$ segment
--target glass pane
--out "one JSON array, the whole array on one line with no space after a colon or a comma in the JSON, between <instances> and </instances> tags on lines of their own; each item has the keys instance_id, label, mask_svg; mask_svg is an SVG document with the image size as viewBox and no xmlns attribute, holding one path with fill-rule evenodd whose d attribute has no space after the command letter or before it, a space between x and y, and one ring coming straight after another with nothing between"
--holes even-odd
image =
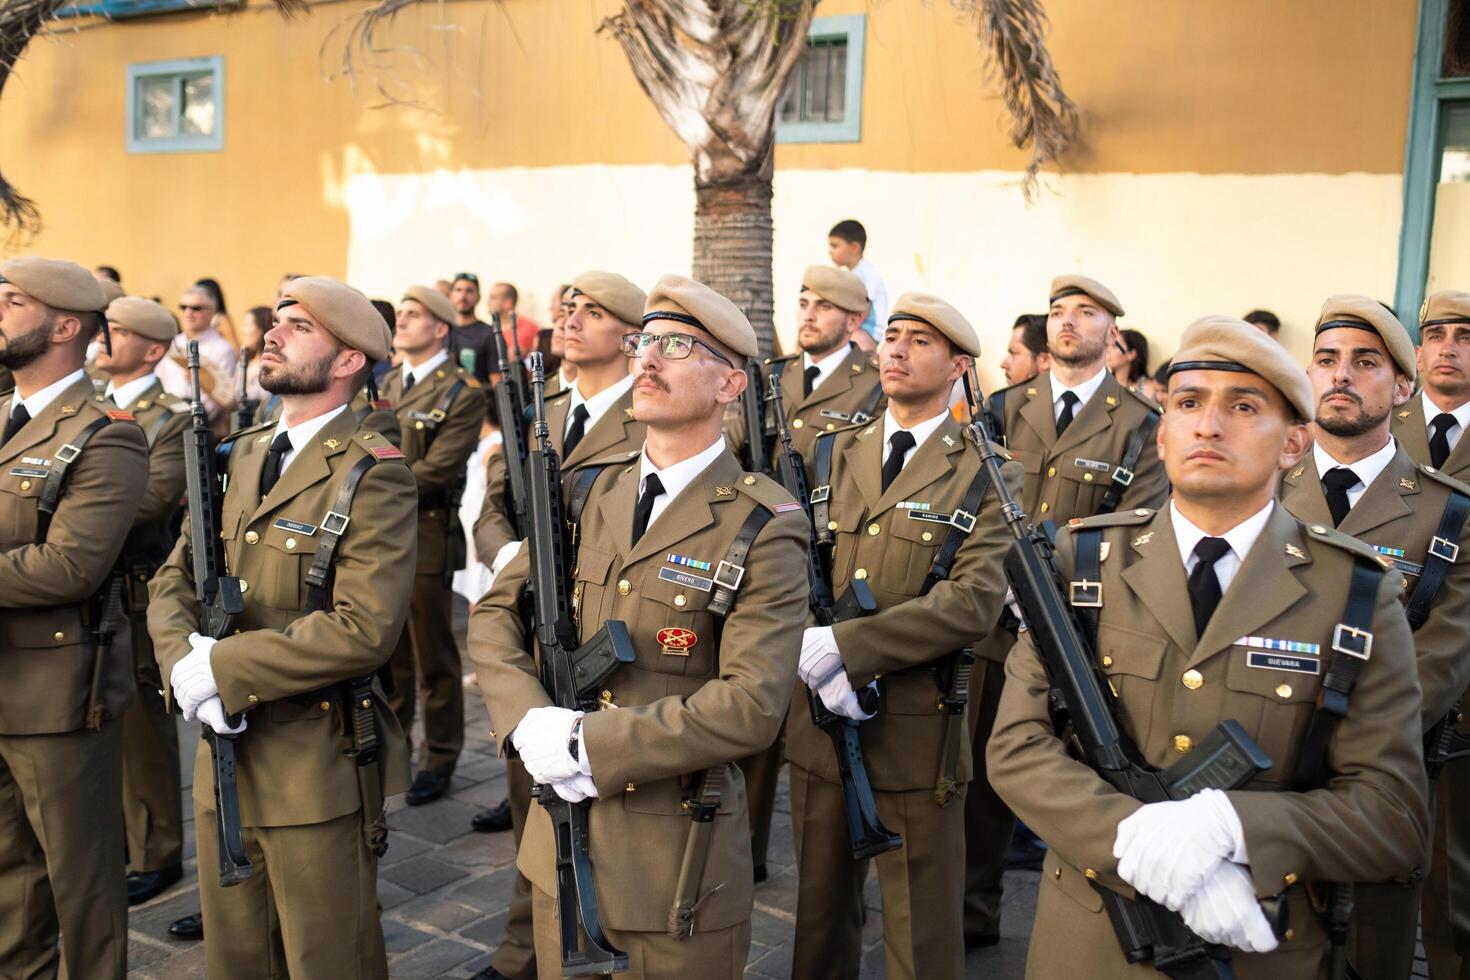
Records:
<instances>
[{"instance_id":1,"label":"glass pane","mask_svg":"<svg viewBox=\"0 0 1470 980\"><path fill-rule=\"evenodd\" d=\"M214 89L214 78L212 73L184 78L183 83L184 103L180 123L180 134L192 136L209 136L215 132L216 107Z\"/></svg>"},{"instance_id":2,"label":"glass pane","mask_svg":"<svg viewBox=\"0 0 1470 980\"><path fill-rule=\"evenodd\" d=\"M176 89L176 78L172 76L144 77L138 81L137 117L136 124L138 137L146 139L171 137L175 135Z\"/></svg>"},{"instance_id":3,"label":"glass pane","mask_svg":"<svg viewBox=\"0 0 1470 980\"><path fill-rule=\"evenodd\" d=\"M1470 103L1446 104L1440 176L1436 192L1430 249L1429 270L1426 292L1447 288L1470 289Z\"/></svg>"},{"instance_id":4,"label":"glass pane","mask_svg":"<svg viewBox=\"0 0 1470 980\"><path fill-rule=\"evenodd\" d=\"M845 40L832 42L828 47L830 58L830 64L826 120L830 122L841 122L845 114L845 97L847 44Z\"/></svg>"},{"instance_id":5,"label":"glass pane","mask_svg":"<svg viewBox=\"0 0 1470 980\"><path fill-rule=\"evenodd\" d=\"M1451 78L1470 76L1470 0L1449 0L1444 35L1444 55L1441 70L1442 77Z\"/></svg>"},{"instance_id":6,"label":"glass pane","mask_svg":"<svg viewBox=\"0 0 1470 980\"><path fill-rule=\"evenodd\" d=\"M826 46L814 45L809 47L804 57L808 68L805 78L806 102L803 119L817 121L825 119L827 104L827 91L829 72L829 50Z\"/></svg>"}]
</instances>

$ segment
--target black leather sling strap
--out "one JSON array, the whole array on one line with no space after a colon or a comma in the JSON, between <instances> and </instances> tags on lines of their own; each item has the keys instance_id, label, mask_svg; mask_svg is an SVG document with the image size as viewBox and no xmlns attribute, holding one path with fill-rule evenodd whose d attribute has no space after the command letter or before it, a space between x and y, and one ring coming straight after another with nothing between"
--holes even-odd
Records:
<instances>
[{"instance_id":1,"label":"black leather sling strap","mask_svg":"<svg viewBox=\"0 0 1470 980\"><path fill-rule=\"evenodd\" d=\"M53 457L53 463L45 480L38 502L36 543L41 544L45 542L51 521L58 506L70 468L79 457L87 444L96 433L114 420L105 416L90 423L80 431L75 439L57 449Z\"/></svg>"},{"instance_id":2,"label":"black leather sling strap","mask_svg":"<svg viewBox=\"0 0 1470 980\"><path fill-rule=\"evenodd\" d=\"M1110 483L1097 510L1096 514L1107 514L1115 511L1122 499L1124 493L1133 481L1137 465L1146 444L1154 439L1160 418L1158 413L1151 411L1129 437L1122 459L1113 470Z\"/></svg>"},{"instance_id":3,"label":"black leather sling strap","mask_svg":"<svg viewBox=\"0 0 1470 980\"><path fill-rule=\"evenodd\" d=\"M350 513L353 499L362 479L377 461L376 457L370 454L360 459L349 471L339 488L331 508L321 520L318 545L305 577L307 596L303 616L326 608L329 591L328 586L337 548L351 520Z\"/></svg>"},{"instance_id":4,"label":"black leather sling strap","mask_svg":"<svg viewBox=\"0 0 1470 980\"><path fill-rule=\"evenodd\" d=\"M989 488L989 472L983 468L977 472L960 505L950 518L950 528L935 555L918 594L922 596L926 595L940 582L946 579L950 573L958 551L967 537L973 530L984 497Z\"/></svg>"},{"instance_id":5,"label":"black leather sling strap","mask_svg":"<svg viewBox=\"0 0 1470 980\"><path fill-rule=\"evenodd\" d=\"M1417 631L1427 620L1433 602L1459 552L1458 541L1461 535L1467 515L1470 515L1470 497L1457 491L1451 491L1436 532L1429 545L1422 572L1406 604L1405 612L1412 630Z\"/></svg>"}]
</instances>

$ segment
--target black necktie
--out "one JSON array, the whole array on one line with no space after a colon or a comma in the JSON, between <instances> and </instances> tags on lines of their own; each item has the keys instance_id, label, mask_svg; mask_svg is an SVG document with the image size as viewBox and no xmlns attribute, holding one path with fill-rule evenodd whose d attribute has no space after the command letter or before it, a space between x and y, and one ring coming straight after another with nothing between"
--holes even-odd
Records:
<instances>
[{"instance_id":1,"label":"black necktie","mask_svg":"<svg viewBox=\"0 0 1470 980\"><path fill-rule=\"evenodd\" d=\"M410 371L405 377L402 388L402 393L405 395L412 389L416 381L415 375Z\"/></svg>"},{"instance_id":2,"label":"black necktie","mask_svg":"<svg viewBox=\"0 0 1470 980\"><path fill-rule=\"evenodd\" d=\"M269 494L280 478L282 467L283 457L292 447L287 433L281 432L275 437L270 445L264 464L261 477L261 494L262 498Z\"/></svg>"},{"instance_id":3,"label":"black necktie","mask_svg":"<svg viewBox=\"0 0 1470 980\"><path fill-rule=\"evenodd\" d=\"M1222 590L1215 568L1216 561L1231 551L1229 543L1223 538L1205 537L1198 542L1193 551L1197 561L1188 578L1188 590L1192 605L1197 637L1202 636L1221 598Z\"/></svg>"},{"instance_id":4,"label":"black necktie","mask_svg":"<svg viewBox=\"0 0 1470 980\"><path fill-rule=\"evenodd\" d=\"M820 369L815 366L810 366L805 369L803 376L803 386L804 396L810 396L816 384L817 379L820 373Z\"/></svg>"},{"instance_id":5,"label":"black necktie","mask_svg":"<svg viewBox=\"0 0 1470 980\"><path fill-rule=\"evenodd\" d=\"M1063 406L1056 420L1056 429L1058 437L1064 433L1073 420L1076 406L1080 401L1079 397L1072 391L1064 391L1061 396Z\"/></svg>"},{"instance_id":6,"label":"black necktie","mask_svg":"<svg viewBox=\"0 0 1470 980\"><path fill-rule=\"evenodd\" d=\"M635 506L632 541L635 546L647 529L655 502L664 492L664 488L657 474L650 474L644 481L642 492Z\"/></svg>"},{"instance_id":7,"label":"black necktie","mask_svg":"<svg viewBox=\"0 0 1470 980\"><path fill-rule=\"evenodd\" d=\"M24 404L17 403L6 424L3 439L0 439L0 445L5 444L22 428L30 421L31 416Z\"/></svg>"},{"instance_id":8,"label":"black necktie","mask_svg":"<svg viewBox=\"0 0 1470 980\"><path fill-rule=\"evenodd\" d=\"M888 457L882 468L882 488L885 493L894 480L902 470L907 452L915 445L915 439L909 431L900 430L892 435L889 440L890 450Z\"/></svg>"},{"instance_id":9,"label":"black necktie","mask_svg":"<svg viewBox=\"0 0 1470 980\"><path fill-rule=\"evenodd\" d=\"M1353 471L1345 467L1334 467L1322 475L1322 482L1327 502L1332 515L1334 526L1339 526L1351 508L1347 495L1347 490L1359 483L1359 479Z\"/></svg>"},{"instance_id":10,"label":"black necktie","mask_svg":"<svg viewBox=\"0 0 1470 980\"><path fill-rule=\"evenodd\" d=\"M571 423L564 437L562 459L569 458L584 436L589 415L585 404L581 404L574 409L571 416Z\"/></svg>"},{"instance_id":11,"label":"black necktie","mask_svg":"<svg viewBox=\"0 0 1470 980\"><path fill-rule=\"evenodd\" d=\"M1432 465L1437 468L1442 468L1451 451L1448 435L1451 428L1457 424L1455 417L1448 413L1440 413L1431 422L1434 432L1429 441L1429 446Z\"/></svg>"}]
</instances>

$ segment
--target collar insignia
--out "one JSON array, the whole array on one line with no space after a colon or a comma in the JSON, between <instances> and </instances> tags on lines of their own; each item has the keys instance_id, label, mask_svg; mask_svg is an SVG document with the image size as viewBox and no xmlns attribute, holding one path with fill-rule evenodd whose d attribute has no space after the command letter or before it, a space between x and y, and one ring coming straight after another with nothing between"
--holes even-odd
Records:
<instances>
[{"instance_id":1,"label":"collar insignia","mask_svg":"<svg viewBox=\"0 0 1470 980\"><path fill-rule=\"evenodd\" d=\"M1285 551L1288 556L1299 559L1306 559L1305 552L1297 546L1292 544L1285 545Z\"/></svg>"},{"instance_id":2,"label":"collar insignia","mask_svg":"<svg viewBox=\"0 0 1470 980\"><path fill-rule=\"evenodd\" d=\"M1151 531L1136 537L1132 542L1133 547L1139 547L1150 542L1155 532Z\"/></svg>"}]
</instances>

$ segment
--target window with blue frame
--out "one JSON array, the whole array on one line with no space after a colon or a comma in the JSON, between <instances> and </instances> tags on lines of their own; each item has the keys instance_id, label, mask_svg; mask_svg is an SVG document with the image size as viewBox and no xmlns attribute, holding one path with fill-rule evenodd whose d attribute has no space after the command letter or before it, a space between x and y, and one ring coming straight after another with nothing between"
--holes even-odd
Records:
<instances>
[{"instance_id":1,"label":"window with blue frame","mask_svg":"<svg viewBox=\"0 0 1470 980\"><path fill-rule=\"evenodd\" d=\"M127 144L130 153L206 152L223 150L224 141L224 70L222 57L217 56L130 65L128 69Z\"/></svg>"},{"instance_id":2,"label":"window with blue frame","mask_svg":"<svg viewBox=\"0 0 1470 980\"><path fill-rule=\"evenodd\" d=\"M861 121L865 36L865 14L814 18L808 33L807 44L777 111L776 139L782 143L825 142L857 142L861 140Z\"/></svg>"}]
</instances>

